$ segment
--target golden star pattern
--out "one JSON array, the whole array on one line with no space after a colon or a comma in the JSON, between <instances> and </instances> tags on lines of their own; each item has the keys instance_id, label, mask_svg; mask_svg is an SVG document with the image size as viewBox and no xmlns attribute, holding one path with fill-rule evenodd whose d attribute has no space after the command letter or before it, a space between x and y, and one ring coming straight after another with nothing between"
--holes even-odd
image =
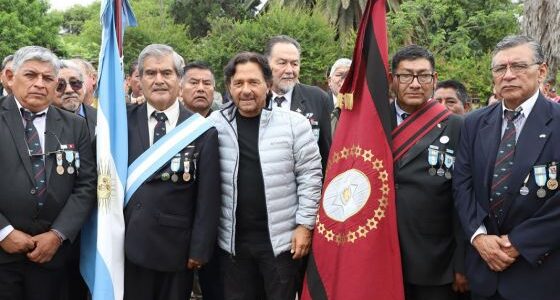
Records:
<instances>
[{"instance_id":1,"label":"golden star pattern","mask_svg":"<svg viewBox=\"0 0 560 300\"><path fill-rule=\"evenodd\" d=\"M377 201L379 205L373 212L373 216L370 217L365 224L358 225L343 232L338 233L331 230L327 230L325 224L321 222L319 214L317 217L316 224L317 232L329 242L333 242L339 245L346 243L355 243L367 236L369 232L377 229L380 221L386 216L385 212L389 204L389 173L384 169L384 165L382 160L375 158L371 149L364 149L357 145L353 145L349 148L344 147L339 151L334 152L330 160L328 161L327 170L331 168L334 164L350 159L361 160L369 166L377 173L377 178L381 183L380 191L381 195Z\"/></svg>"}]
</instances>

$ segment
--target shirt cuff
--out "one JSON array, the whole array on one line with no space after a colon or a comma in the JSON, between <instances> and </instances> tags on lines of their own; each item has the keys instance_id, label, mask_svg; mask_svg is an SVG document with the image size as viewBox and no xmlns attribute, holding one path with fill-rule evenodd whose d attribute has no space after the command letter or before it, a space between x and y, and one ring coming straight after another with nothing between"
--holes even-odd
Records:
<instances>
[{"instance_id":1,"label":"shirt cuff","mask_svg":"<svg viewBox=\"0 0 560 300\"><path fill-rule=\"evenodd\" d=\"M487 234L487 230L484 224L481 224L480 226L475 232L472 236L470 240L471 245L472 244L474 239L479 235L483 234Z\"/></svg>"},{"instance_id":2,"label":"shirt cuff","mask_svg":"<svg viewBox=\"0 0 560 300\"><path fill-rule=\"evenodd\" d=\"M61 242L61 244L67 239L64 234L63 234L59 231L55 229L51 229L51 231L53 231L59 238Z\"/></svg>"},{"instance_id":3,"label":"shirt cuff","mask_svg":"<svg viewBox=\"0 0 560 300\"><path fill-rule=\"evenodd\" d=\"M6 226L0 230L0 242L4 240L14 229L15 228L11 225L7 225L9 226Z\"/></svg>"}]
</instances>

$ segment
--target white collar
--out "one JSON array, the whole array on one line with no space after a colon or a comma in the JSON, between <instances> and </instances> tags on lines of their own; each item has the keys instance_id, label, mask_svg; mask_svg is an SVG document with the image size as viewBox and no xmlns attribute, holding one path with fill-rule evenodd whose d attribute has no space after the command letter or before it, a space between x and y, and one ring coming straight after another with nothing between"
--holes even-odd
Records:
<instances>
[{"instance_id":1,"label":"white collar","mask_svg":"<svg viewBox=\"0 0 560 300\"><path fill-rule=\"evenodd\" d=\"M21 108L23 107L17 98L16 99L14 95L14 98L18 108L18 110L20 113L21 115ZM48 105L45 109L36 113L33 113L39 115L37 114L45 113L45 117L48 111L49 107ZM23 109L27 110L29 109L25 108Z\"/></svg>"},{"instance_id":2,"label":"white collar","mask_svg":"<svg viewBox=\"0 0 560 300\"><path fill-rule=\"evenodd\" d=\"M528 117L533 108L535 104L539 94L539 90L537 88L537 90L534 94L514 110L517 111L521 111L521 115L522 115L526 118ZM502 115L503 117L505 111L507 110L504 103L505 100L502 100Z\"/></svg>"},{"instance_id":3,"label":"white collar","mask_svg":"<svg viewBox=\"0 0 560 300\"><path fill-rule=\"evenodd\" d=\"M174 100L176 101L169 107L163 111L160 111L165 113L168 119L171 123L175 123L178 119L179 113L179 104L178 100ZM147 115L148 119L149 119L154 111L160 112L148 102L147 103Z\"/></svg>"}]
</instances>

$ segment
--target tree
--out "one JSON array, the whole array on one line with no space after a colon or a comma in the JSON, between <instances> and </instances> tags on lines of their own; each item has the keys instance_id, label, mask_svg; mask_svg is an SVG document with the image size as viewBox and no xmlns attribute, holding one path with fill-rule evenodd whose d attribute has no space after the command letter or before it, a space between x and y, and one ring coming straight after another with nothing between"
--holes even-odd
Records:
<instances>
[{"instance_id":1,"label":"tree","mask_svg":"<svg viewBox=\"0 0 560 300\"><path fill-rule=\"evenodd\" d=\"M367 0L357 0L353 1L347 0L318 0L317 5L315 9L324 13L327 17L330 23L336 26L338 35L344 38L353 32L357 30L365 8Z\"/></svg>"},{"instance_id":2,"label":"tree","mask_svg":"<svg viewBox=\"0 0 560 300\"><path fill-rule=\"evenodd\" d=\"M526 0L524 3L524 9L522 27L523 33L539 41L542 46L549 68L549 79L555 78L558 72L560 61L560 40L558 34L560 31L560 1L556 0Z\"/></svg>"},{"instance_id":3,"label":"tree","mask_svg":"<svg viewBox=\"0 0 560 300\"><path fill-rule=\"evenodd\" d=\"M7 55L12 54L18 49L24 46L34 45L46 47L58 54L62 53L58 34L58 30L61 20L59 16L47 13L49 6L46 0L0 0L0 42L0 59Z\"/></svg>"},{"instance_id":4,"label":"tree","mask_svg":"<svg viewBox=\"0 0 560 300\"><path fill-rule=\"evenodd\" d=\"M504 36L517 33L519 29L518 18L521 12L521 8L509 0L475 0L465 1L443 0L408 0L401 3L398 10L389 13L388 21L390 52L394 52L402 46L414 43L428 48L435 54L440 76L445 79L453 78L465 82L471 96L484 98L491 93L490 52L494 47Z\"/></svg>"},{"instance_id":5,"label":"tree","mask_svg":"<svg viewBox=\"0 0 560 300\"><path fill-rule=\"evenodd\" d=\"M301 82L311 84L320 84L324 82L326 70L340 55L351 55L351 47L335 42L335 30L322 15L312 13L308 10L274 5L269 7L267 11L253 20L236 21L226 18L219 18L211 21L211 30L209 35L198 43L194 58L208 61L213 67L217 74L219 74L230 58L240 51L254 51L262 53L267 40L273 36L281 34L289 35L301 43L302 51L302 59L300 77Z\"/></svg>"},{"instance_id":6,"label":"tree","mask_svg":"<svg viewBox=\"0 0 560 300\"><path fill-rule=\"evenodd\" d=\"M95 18L99 18L99 2L98 4L88 5L90 6L75 5L61 13L63 18L61 26L64 32L70 34L79 34L82 30L84 24L87 20Z\"/></svg>"},{"instance_id":7,"label":"tree","mask_svg":"<svg viewBox=\"0 0 560 300\"><path fill-rule=\"evenodd\" d=\"M210 29L209 19L220 17L228 17L237 20L243 20L253 18L256 12L256 7L260 4L260 0L175 0L171 3L170 12L176 23L188 25L189 30L187 33L194 37L205 37Z\"/></svg>"},{"instance_id":8,"label":"tree","mask_svg":"<svg viewBox=\"0 0 560 300\"><path fill-rule=\"evenodd\" d=\"M189 57L193 49L193 41L184 35L185 29L184 25L175 24L172 19L167 8L171 1L167 1L167 6L161 7L159 3L152 0L139 0L131 2L133 10L138 21L138 27L130 27L126 28L123 48L125 65L136 59L143 48L150 44L156 43L167 44L174 48L177 52L185 57ZM64 38L64 43L70 57L81 57L90 61L97 61L101 42L101 27L98 13L84 22L82 29L79 35L66 35ZM90 5L95 7L92 10L99 12L99 1Z\"/></svg>"}]
</instances>

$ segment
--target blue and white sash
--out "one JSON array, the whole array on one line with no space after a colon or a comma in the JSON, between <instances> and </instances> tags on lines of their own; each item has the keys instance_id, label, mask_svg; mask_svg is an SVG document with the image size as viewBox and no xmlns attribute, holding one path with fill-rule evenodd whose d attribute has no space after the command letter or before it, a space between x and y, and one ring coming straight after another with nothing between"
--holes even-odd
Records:
<instances>
[{"instance_id":1,"label":"blue and white sash","mask_svg":"<svg viewBox=\"0 0 560 300\"><path fill-rule=\"evenodd\" d=\"M127 183L125 195L125 202L125 207L134 193L141 185L147 179L164 165L176 154L205 132L212 127L212 124L199 114L195 114L167 133L141 155L129 166L128 171Z\"/></svg>"}]
</instances>

